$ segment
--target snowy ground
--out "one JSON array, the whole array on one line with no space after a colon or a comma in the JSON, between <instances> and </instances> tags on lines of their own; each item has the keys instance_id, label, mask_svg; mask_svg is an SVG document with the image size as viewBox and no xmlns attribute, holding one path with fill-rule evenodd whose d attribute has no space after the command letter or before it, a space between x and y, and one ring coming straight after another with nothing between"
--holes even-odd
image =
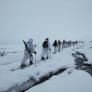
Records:
<instances>
[{"instance_id":1,"label":"snowy ground","mask_svg":"<svg viewBox=\"0 0 92 92\"><path fill-rule=\"evenodd\" d=\"M20 70L12 71L10 70L18 68L22 60L23 56L23 47L18 45L16 46L0 46L0 48L5 48L6 53L7 52L5 56L1 57L0 58L0 92L4 91L15 85L19 85L26 81L27 80L31 77L34 77L37 81L43 75L49 72L49 71L53 71L59 68L60 67L66 67L66 66L70 67L70 68L61 74L57 76L54 76L49 80L43 83L28 90L27 92L52 92L50 91L57 92L55 91L59 92L63 91L64 92L70 91L71 92L92 92L92 86L91 88L92 82L92 77L86 72L81 70L77 70L73 69L74 65L74 58L72 57L72 53L76 52L74 51L79 51L85 54L88 59L88 63L92 63L91 52L92 54L92 42L87 42L84 44L80 44L76 46L71 46L73 47L63 49L62 51L57 53L54 56L52 51L52 57L51 58L44 62L37 62L38 63L36 69L34 65L31 65L33 66ZM37 57L37 61L39 61L39 59L41 55L41 49L38 45L38 47L36 47L37 53L38 51ZM72 68L73 70L71 74L69 74L69 72ZM28 65L28 62L27 63ZM54 84L56 85L53 85Z\"/></svg>"},{"instance_id":2,"label":"snowy ground","mask_svg":"<svg viewBox=\"0 0 92 92\"><path fill-rule=\"evenodd\" d=\"M46 82L34 87L27 91L25 92L92 92L92 86L91 88L92 82L92 77L90 75L83 71L75 70L77 71L75 71L70 75L67 74L67 71L66 71L63 73L57 76L52 77L49 81L46 81Z\"/></svg>"}]
</instances>

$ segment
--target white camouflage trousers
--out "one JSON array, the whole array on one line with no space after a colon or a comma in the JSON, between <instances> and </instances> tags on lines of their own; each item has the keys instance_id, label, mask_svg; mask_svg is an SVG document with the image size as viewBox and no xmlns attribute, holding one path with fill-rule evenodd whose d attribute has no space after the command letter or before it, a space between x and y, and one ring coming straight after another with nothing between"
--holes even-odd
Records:
<instances>
[{"instance_id":1,"label":"white camouflage trousers","mask_svg":"<svg viewBox=\"0 0 92 92\"><path fill-rule=\"evenodd\" d=\"M22 61L22 65L25 65L28 58L30 62L31 60L33 64L33 54L31 57L28 52L29 51L24 50L24 56Z\"/></svg>"},{"instance_id":2,"label":"white camouflage trousers","mask_svg":"<svg viewBox=\"0 0 92 92\"><path fill-rule=\"evenodd\" d=\"M61 51L61 45L58 46L58 51Z\"/></svg>"},{"instance_id":3,"label":"white camouflage trousers","mask_svg":"<svg viewBox=\"0 0 92 92\"><path fill-rule=\"evenodd\" d=\"M57 51L57 46L54 46L54 55Z\"/></svg>"},{"instance_id":4,"label":"white camouflage trousers","mask_svg":"<svg viewBox=\"0 0 92 92\"><path fill-rule=\"evenodd\" d=\"M47 48L43 48L42 53L42 57L45 57L43 58L47 57L46 58L49 57L49 49Z\"/></svg>"}]
</instances>

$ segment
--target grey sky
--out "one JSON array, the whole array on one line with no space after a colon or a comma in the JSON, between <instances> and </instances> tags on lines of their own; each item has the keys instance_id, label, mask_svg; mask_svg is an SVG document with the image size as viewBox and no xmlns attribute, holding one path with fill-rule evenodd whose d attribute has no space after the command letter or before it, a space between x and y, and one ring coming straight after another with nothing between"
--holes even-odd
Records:
<instances>
[{"instance_id":1,"label":"grey sky","mask_svg":"<svg viewBox=\"0 0 92 92\"><path fill-rule=\"evenodd\" d=\"M91 40L92 38L92 0L0 0L0 43L6 43L17 42L21 42L24 38L26 41L29 37L33 37L34 39L39 41L48 36L49 37L53 39L67 39L65 40L74 39L84 39Z\"/></svg>"}]
</instances>

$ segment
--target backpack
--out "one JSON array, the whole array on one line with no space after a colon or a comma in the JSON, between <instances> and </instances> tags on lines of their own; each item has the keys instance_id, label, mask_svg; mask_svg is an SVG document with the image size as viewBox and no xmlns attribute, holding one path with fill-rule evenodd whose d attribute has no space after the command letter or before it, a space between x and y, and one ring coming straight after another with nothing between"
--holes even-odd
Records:
<instances>
[{"instance_id":1,"label":"backpack","mask_svg":"<svg viewBox=\"0 0 92 92\"><path fill-rule=\"evenodd\" d=\"M61 41L58 41L58 45L61 45Z\"/></svg>"},{"instance_id":2,"label":"backpack","mask_svg":"<svg viewBox=\"0 0 92 92\"><path fill-rule=\"evenodd\" d=\"M48 42L46 41L44 41L42 46L44 47L42 48L48 48Z\"/></svg>"},{"instance_id":3,"label":"backpack","mask_svg":"<svg viewBox=\"0 0 92 92\"><path fill-rule=\"evenodd\" d=\"M56 39L53 44L53 46L57 46L58 45Z\"/></svg>"}]
</instances>

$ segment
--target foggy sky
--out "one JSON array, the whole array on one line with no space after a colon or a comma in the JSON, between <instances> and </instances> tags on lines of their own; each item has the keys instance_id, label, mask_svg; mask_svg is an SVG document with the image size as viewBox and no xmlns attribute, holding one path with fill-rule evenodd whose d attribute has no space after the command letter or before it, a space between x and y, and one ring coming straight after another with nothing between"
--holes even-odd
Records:
<instances>
[{"instance_id":1,"label":"foggy sky","mask_svg":"<svg viewBox=\"0 0 92 92\"><path fill-rule=\"evenodd\" d=\"M59 39L64 40L62 39L71 40L77 40L75 39L81 40L79 39L86 40L91 40L92 38L92 0L0 0L0 43L14 43L21 42L23 39L26 40L30 37L32 37L34 40L39 41L46 37L48 37L51 39Z\"/></svg>"}]
</instances>

